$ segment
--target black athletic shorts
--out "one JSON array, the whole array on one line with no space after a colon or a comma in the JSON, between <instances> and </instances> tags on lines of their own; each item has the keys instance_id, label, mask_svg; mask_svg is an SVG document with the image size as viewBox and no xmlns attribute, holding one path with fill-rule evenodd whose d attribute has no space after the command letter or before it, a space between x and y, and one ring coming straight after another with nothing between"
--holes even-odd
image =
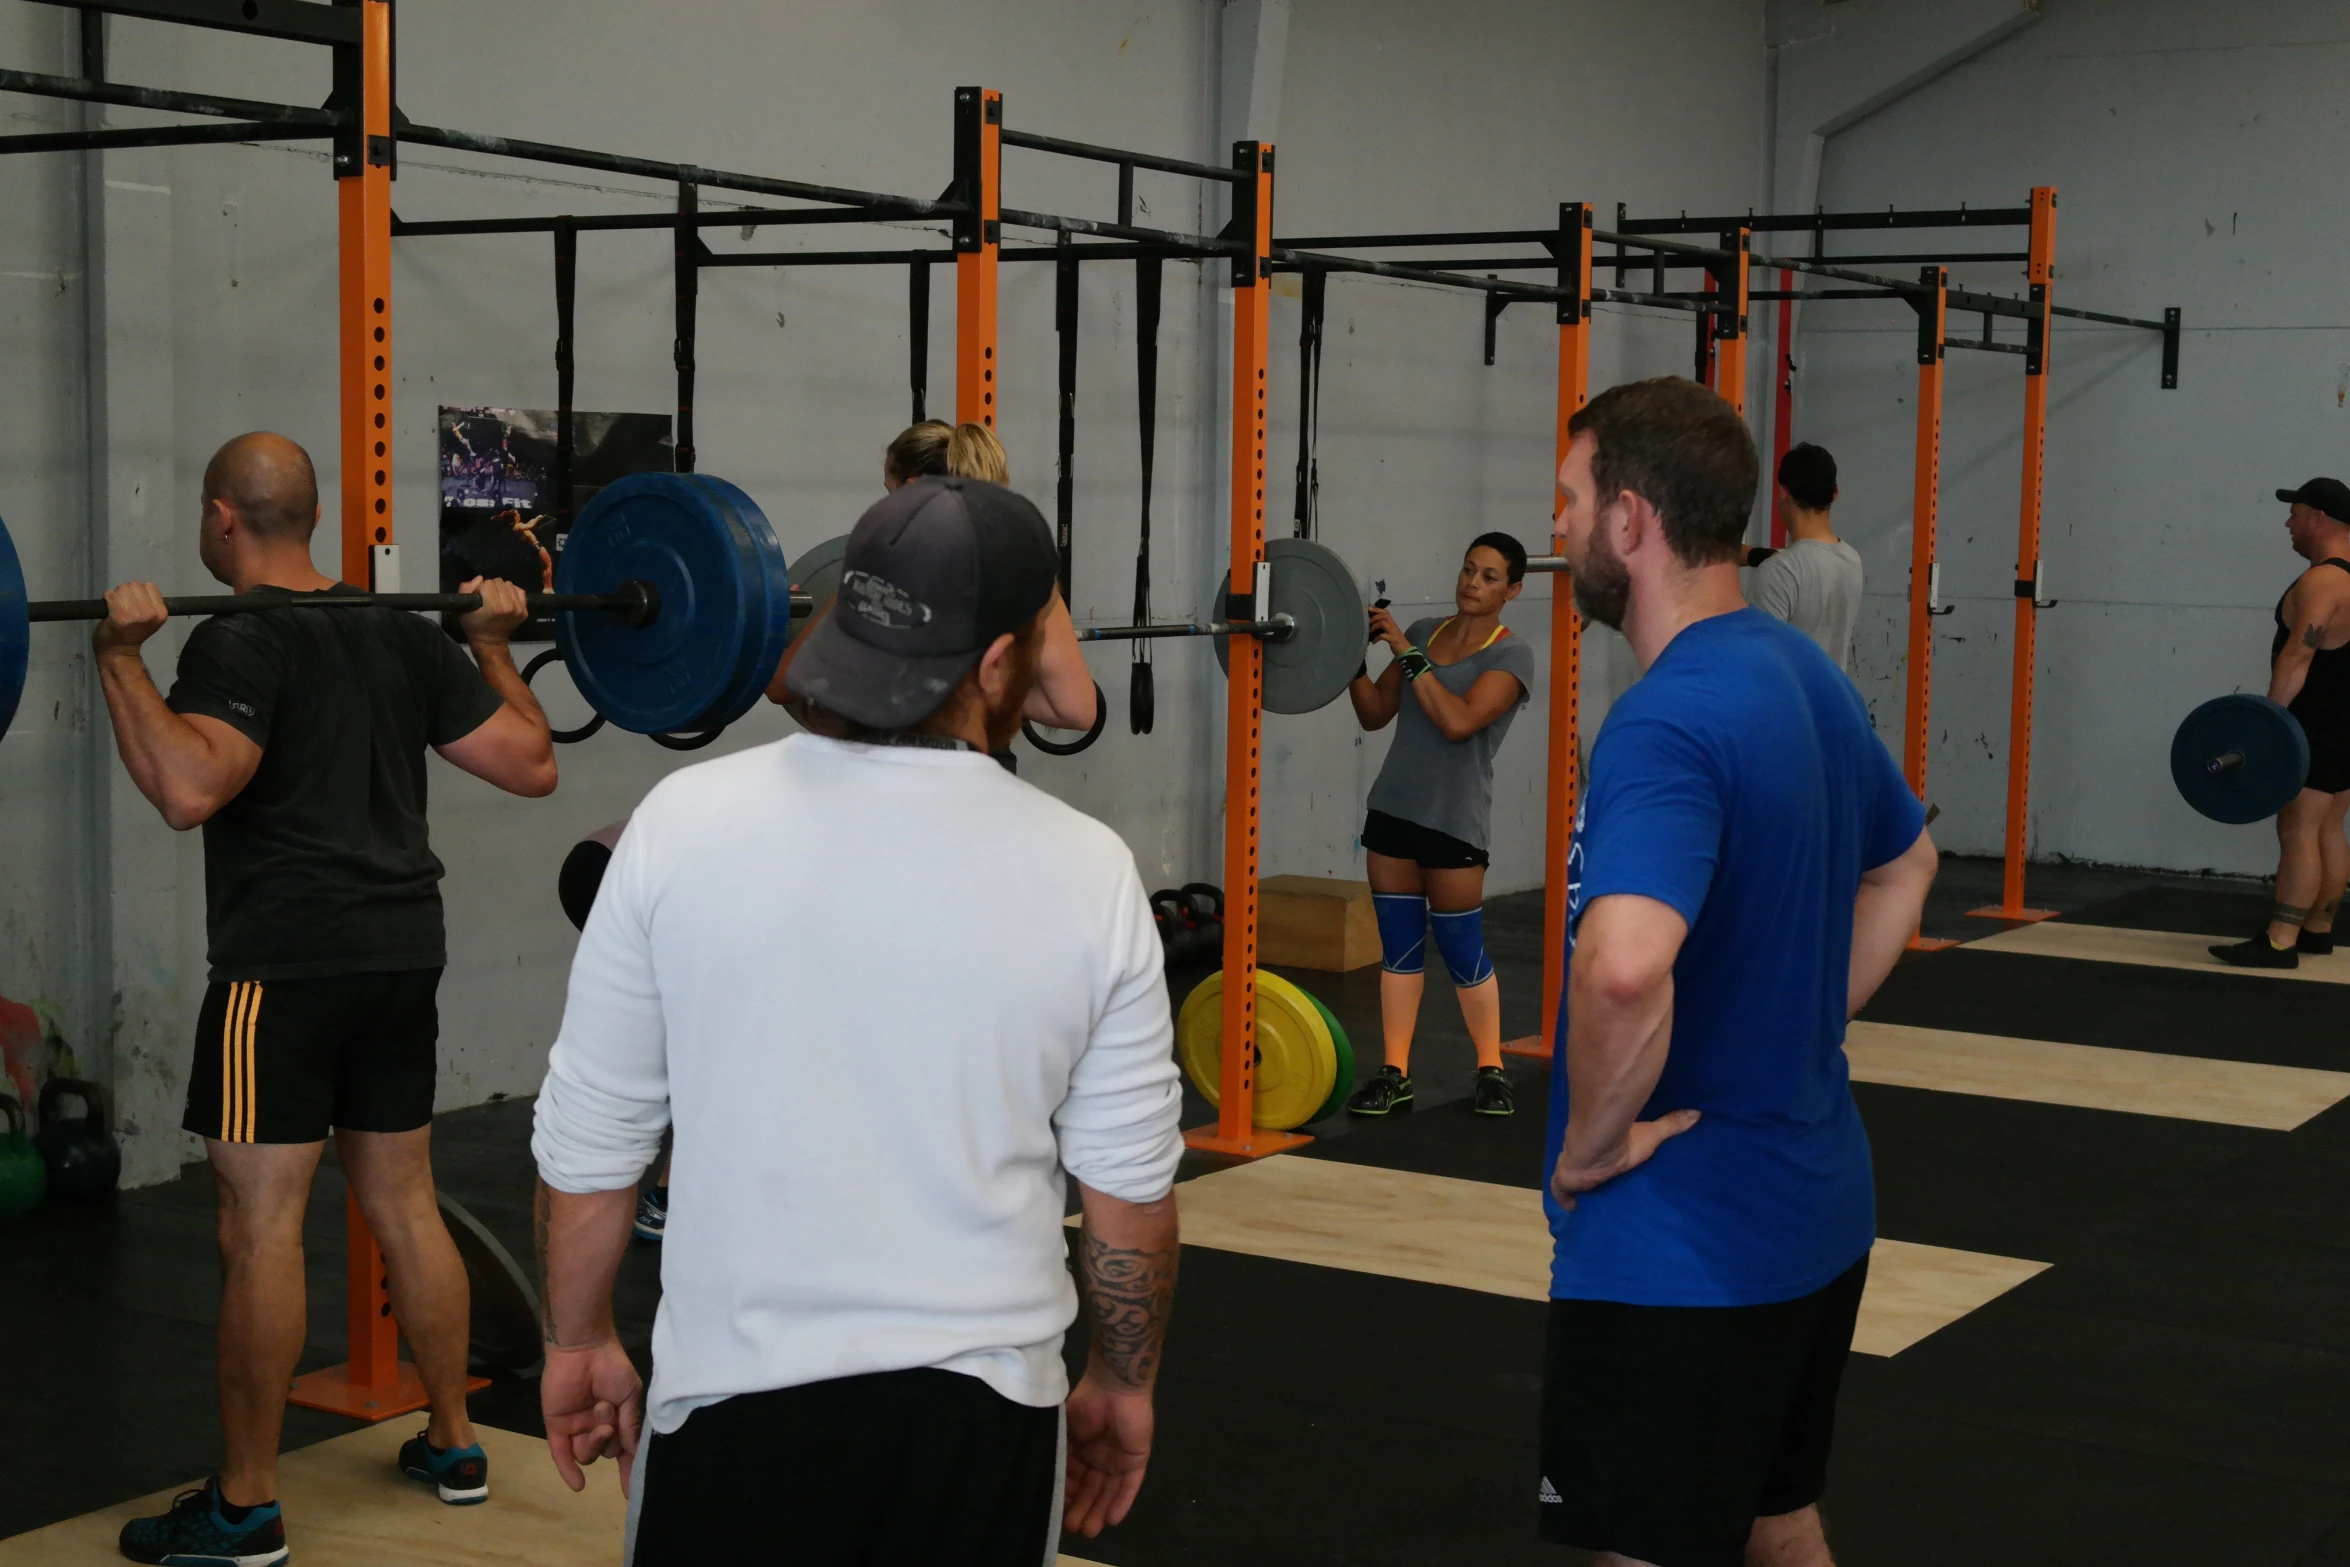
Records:
<instances>
[{"instance_id":1,"label":"black athletic shorts","mask_svg":"<svg viewBox=\"0 0 2350 1567\"><path fill-rule=\"evenodd\" d=\"M2342 725L2331 722L2312 723L2302 714L2294 713L2308 740L2311 764L2302 788L2332 794L2350 791L2350 734L2344 734Z\"/></svg>"},{"instance_id":2,"label":"black athletic shorts","mask_svg":"<svg viewBox=\"0 0 2350 1567\"><path fill-rule=\"evenodd\" d=\"M200 1012L183 1128L208 1139L250 1143L322 1142L331 1127L374 1132L413 1131L431 1119L436 1075L438 968L267 981L212 982Z\"/></svg>"},{"instance_id":3,"label":"black athletic shorts","mask_svg":"<svg viewBox=\"0 0 2350 1567\"><path fill-rule=\"evenodd\" d=\"M1542 1401L1540 1527L1542 1539L1591 1551L1610 1551L1661 1567L1740 1567L1754 1519L1793 1512L1818 1502L1824 1493L1838 1391L1867 1274L1866 1256L1824 1289L1790 1301L1746 1307L1656 1307L1581 1300L1552 1300Z\"/></svg>"},{"instance_id":4,"label":"black athletic shorts","mask_svg":"<svg viewBox=\"0 0 2350 1567\"><path fill-rule=\"evenodd\" d=\"M973 1376L937 1369L915 1369L850 1377L733 1397L695 1410L675 1432L650 1436L635 1470L642 1501L632 1522L630 1567L707 1567L726 1562L860 1563L864 1567L1038 1567L1053 1560L1061 1498L1063 1439L1059 1407L1036 1408L1010 1401Z\"/></svg>"},{"instance_id":5,"label":"black athletic shorts","mask_svg":"<svg viewBox=\"0 0 2350 1567\"><path fill-rule=\"evenodd\" d=\"M1437 830L1375 810L1369 810L1359 838L1365 851L1414 862L1424 869L1450 869L1488 866L1489 852Z\"/></svg>"}]
</instances>

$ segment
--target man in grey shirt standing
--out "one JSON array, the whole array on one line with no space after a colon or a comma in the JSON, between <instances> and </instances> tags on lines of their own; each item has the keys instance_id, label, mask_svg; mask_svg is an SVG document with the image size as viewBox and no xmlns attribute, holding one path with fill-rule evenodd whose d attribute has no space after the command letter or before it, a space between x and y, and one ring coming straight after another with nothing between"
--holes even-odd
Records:
<instances>
[{"instance_id":1,"label":"man in grey shirt standing","mask_svg":"<svg viewBox=\"0 0 2350 1567\"><path fill-rule=\"evenodd\" d=\"M1849 676L1852 640L1863 589L1863 565L1859 552L1832 532L1830 510L1838 494L1836 465L1831 453L1807 442L1791 448L1780 462L1777 476L1778 498L1788 520L1790 542L1755 568L1748 597L1752 604L1810 636Z\"/></svg>"}]
</instances>

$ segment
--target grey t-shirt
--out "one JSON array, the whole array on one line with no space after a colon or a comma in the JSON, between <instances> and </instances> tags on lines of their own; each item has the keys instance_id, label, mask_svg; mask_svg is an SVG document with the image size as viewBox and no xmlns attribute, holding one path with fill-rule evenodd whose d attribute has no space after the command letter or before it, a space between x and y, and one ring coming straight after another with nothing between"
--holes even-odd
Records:
<instances>
[{"instance_id":1,"label":"grey t-shirt","mask_svg":"<svg viewBox=\"0 0 2350 1567\"><path fill-rule=\"evenodd\" d=\"M1753 572L1749 602L1810 636L1837 665L1849 674L1852 640L1863 589L1863 564L1860 554L1847 541L1798 540L1777 551Z\"/></svg>"},{"instance_id":2,"label":"grey t-shirt","mask_svg":"<svg viewBox=\"0 0 2350 1567\"><path fill-rule=\"evenodd\" d=\"M1434 666L1422 679L1435 679L1455 695L1465 695L1478 678L1491 669L1515 676L1520 688L1517 703L1476 734L1459 742L1447 740L1408 689L1400 694L1395 738L1367 799L1368 808L1448 835L1480 849L1489 847L1493 759L1516 714L1530 696L1535 667L1533 651L1515 634L1506 634L1454 664ZM1406 629L1407 640L1424 650L1443 622L1425 617Z\"/></svg>"}]
</instances>

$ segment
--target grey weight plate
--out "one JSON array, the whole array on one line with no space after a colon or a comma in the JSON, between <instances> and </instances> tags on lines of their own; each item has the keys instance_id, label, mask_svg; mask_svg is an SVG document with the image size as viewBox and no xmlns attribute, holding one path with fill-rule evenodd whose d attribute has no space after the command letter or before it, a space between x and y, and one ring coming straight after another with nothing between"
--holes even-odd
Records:
<instances>
[{"instance_id":1,"label":"grey weight plate","mask_svg":"<svg viewBox=\"0 0 2350 1567\"><path fill-rule=\"evenodd\" d=\"M479 1372L500 1372L534 1378L543 1366L543 1331L535 1289L513 1258L480 1220L453 1198L442 1192L437 1198L439 1209L468 1274L470 1301L469 1366Z\"/></svg>"},{"instance_id":2,"label":"grey weight plate","mask_svg":"<svg viewBox=\"0 0 2350 1567\"><path fill-rule=\"evenodd\" d=\"M1296 621L1294 633L1283 641L1266 640L1264 707L1269 712L1300 713L1320 709L1343 695L1363 660L1368 642L1368 618L1359 587L1342 558L1321 543L1293 538L1275 538L1267 542L1266 555L1272 563L1272 614L1287 614ZM1221 620L1230 573L1217 586L1209 617ZM1230 671L1225 636L1214 637L1219 664Z\"/></svg>"},{"instance_id":3,"label":"grey weight plate","mask_svg":"<svg viewBox=\"0 0 2350 1567\"><path fill-rule=\"evenodd\" d=\"M791 559L791 576L796 590L808 594L812 601L810 616L795 620L792 634L794 638L827 609L837 592L842 573L848 534L826 538Z\"/></svg>"}]
</instances>

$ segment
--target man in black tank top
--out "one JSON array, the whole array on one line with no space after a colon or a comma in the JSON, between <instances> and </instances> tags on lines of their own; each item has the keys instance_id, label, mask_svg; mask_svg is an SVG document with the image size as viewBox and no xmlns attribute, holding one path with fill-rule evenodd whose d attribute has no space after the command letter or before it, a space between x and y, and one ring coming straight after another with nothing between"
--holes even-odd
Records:
<instances>
[{"instance_id":1,"label":"man in black tank top","mask_svg":"<svg viewBox=\"0 0 2350 1567\"><path fill-rule=\"evenodd\" d=\"M2302 953L2332 953L2335 920L2350 874L2350 839L2345 839L2344 816L2350 813L2350 484L2324 477L2276 495L2291 506L2286 523L2293 550L2311 563L2277 604L2269 697L2291 709L2309 739L2310 767L2303 789L2277 816L2280 851L2273 916L2263 935L2210 949L2221 961L2248 968L2295 968Z\"/></svg>"}]
</instances>

